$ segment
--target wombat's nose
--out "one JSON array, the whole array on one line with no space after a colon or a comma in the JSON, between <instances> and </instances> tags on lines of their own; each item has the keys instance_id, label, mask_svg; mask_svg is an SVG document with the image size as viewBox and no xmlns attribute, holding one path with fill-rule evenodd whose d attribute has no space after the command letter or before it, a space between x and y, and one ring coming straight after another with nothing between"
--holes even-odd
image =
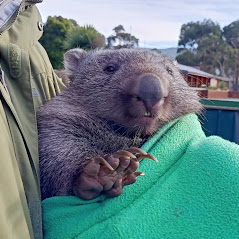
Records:
<instances>
[{"instance_id":1,"label":"wombat's nose","mask_svg":"<svg viewBox=\"0 0 239 239\"><path fill-rule=\"evenodd\" d=\"M160 79L156 76L152 74L145 74L140 78L138 98L143 101L144 104L147 110L149 110L153 108L164 96L162 87L160 83Z\"/></svg>"}]
</instances>

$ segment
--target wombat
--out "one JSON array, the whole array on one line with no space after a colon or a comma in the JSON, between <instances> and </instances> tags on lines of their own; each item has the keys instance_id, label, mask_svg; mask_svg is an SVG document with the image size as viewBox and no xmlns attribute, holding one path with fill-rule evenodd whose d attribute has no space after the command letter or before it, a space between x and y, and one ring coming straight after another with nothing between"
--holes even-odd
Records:
<instances>
[{"instance_id":1,"label":"wombat","mask_svg":"<svg viewBox=\"0 0 239 239\"><path fill-rule=\"evenodd\" d=\"M66 52L64 62L66 74L70 81L70 87L43 106L38 113L40 167L42 199L57 195L75 195L83 199L92 199L103 193L111 197L120 195L124 186L135 182L137 177L144 174L135 172L139 165L139 160L145 157L155 159L138 148L159 129L167 123L183 115L194 112L200 112L201 106L197 93L187 85L180 71L172 61L168 60L166 56L154 51L134 49L106 50L99 49L87 52L80 49L74 49Z\"/></svg>"}]
</instances>

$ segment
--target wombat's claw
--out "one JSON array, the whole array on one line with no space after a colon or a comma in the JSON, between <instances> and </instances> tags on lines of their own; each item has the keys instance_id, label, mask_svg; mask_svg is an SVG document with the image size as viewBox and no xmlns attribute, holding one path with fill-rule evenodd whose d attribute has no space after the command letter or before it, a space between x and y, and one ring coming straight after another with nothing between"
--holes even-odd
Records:
<instances>
[{"instance_id":1,"label":"wombat's claw","mask_svg":"<svg viewBox=\"0 0 239 239\"><path fill-rule=\"evenodd\" d=\"M133 174L137 177L138 176L145 176L145 173L141 172L136 172Z\"/></svg>"},{"instance_id":2,"label":"wombat's claw","mask_svg":"<svg viewBox=\"0 0 239 239\"><path fill-rule=\"evenodd\" d=\"M123 157L123 156L131 158L136 159L136 156L130 152L125 150L121 150L119 151L118 151L112 155L114 156L112 157L116 158Z\"/></svg>"},{"instance_id":3,"label":"wombat's claw","mask_svg":"<svg viewBox=\"0 0 239 239\"><path fill-rule=\"evenodd\" d=\"M110 170L113 171L114 170L108 162L102 157L98 156L99 157L95 158L95 162L98 163L100 163L105 166Z\"/></svg>"},{"instance_id":4,"label":"wombat's claw","mask_svg":"<svg viewBox=\"0 0 239 239\"><path fill-rule=\"evenodd\" d=\"M135 154L137 153L145 155L147 155L147 153L143 150L139 148L133 147L130 148L126 151L128 151Z\"/></svg>"},{"instance_id":5,"label":"wombat's claw","mask_svg":"<svg viewBox=\"0 0 239 239\"><path fill-rule=\"evenodd\" d=\"M135 159L137 158L138 161L142 160L144 158L152 159L153 161L158 162L158 161L155 157L150 154L148 154L143 150L139 148L133 147L131 149L130 147L127 151L125 150L118 151L112 155L114 156L112 157L118 158L123 156ZM134 155L135 153L136 155L136 156Z\"/></svg>"},{"instance_id":6,"label":"wombat's claw","mask_svg":"<svg viewBox=\"0 0 239 239\"><path fill-rule=\"evenodd\" d=\"M139 154L140 155L136 155L138 160L139 161L143 159L143 158L147 158L152 160L156 162L158 162L158 161L155 157L150 154L143 155Z\"/></svg>"},{"instance_id":7,"label":"wombat's claw","mask_svg":"<svg viewBox=\"0 0 239 239\"><path fill-rule=\"evenodd\" d=\"M139 148L133 147L127 150L128 151L135 154L138 153L136 156L138 160L139 161L143 159L144 158L146 158L154 160L155 162L159 162L158 161L155 157L150 154L148 154L143 150Z\"/></svg>"}]
</instances>

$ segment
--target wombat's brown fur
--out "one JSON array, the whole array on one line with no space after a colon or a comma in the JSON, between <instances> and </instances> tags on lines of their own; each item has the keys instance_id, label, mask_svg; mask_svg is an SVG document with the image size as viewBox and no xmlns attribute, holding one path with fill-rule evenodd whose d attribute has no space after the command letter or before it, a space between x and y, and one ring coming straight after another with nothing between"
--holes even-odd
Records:
<instances>
[{"instance_id":1,"label":"wombat's brown fur","mask_svg":"<svg viewBox=\"0 0 239 239\"><path fill-rule=\"evenodd\" d=\"M130 49L112 50L100 50L88 52L78 49L74 49L67 52L65 56L65 63L66 73L71 81L70 87L60 95L45 104L39 112L39 138L41 181L43 198L58 195L73 195L72 186L89 160L99 155L103 155L113 153L121 149L127 149L133 146L139 147L160 128L168 122L183 115L193 112L199 112L201 108L198 97L194 90L188 86L178 68L164 56L154 51Z\"/></svg>"},{"instance_id":2,"label":"wombat's brown fur","mask_svg":"<svg viewBox=\"0 0 239 239\"><path fill-rule=\"evenodd\" d=\"M57 70L55 69L54 71L56 75L60 78L61 78L62 82L64 83L66 87L69 87L70 81L70 80L66 75L64 70Z\"/></svg>"}]
</instances>

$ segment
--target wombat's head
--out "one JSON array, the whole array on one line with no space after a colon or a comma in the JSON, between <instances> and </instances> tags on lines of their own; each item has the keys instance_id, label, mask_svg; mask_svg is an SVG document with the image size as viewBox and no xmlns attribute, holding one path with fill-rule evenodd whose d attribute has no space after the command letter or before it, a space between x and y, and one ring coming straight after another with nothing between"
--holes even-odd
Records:
<instances>
[{"instance_id":1,"label":"wombat's head","mask_svg":"<svg viewBox=\"0 0 239 239\"><path fill-rule=\"evenodd\" d=\"M116 50L99 50L87 52L80 49L75 49L68 51L65 55L65 62L66 73L71 80L71 85L69 89L72 95L72 99L78 103L91 114L106 120L115 122L117 125L122 126L130 132L142 133L144 135L151 135L164 124L176 118L191 112L198 112L201 107L198 97L194 90L188 86L179 70L174 63L167 59L165 56L153 51L147 50L126 49Z\"/></svg>"}]
</instances>

